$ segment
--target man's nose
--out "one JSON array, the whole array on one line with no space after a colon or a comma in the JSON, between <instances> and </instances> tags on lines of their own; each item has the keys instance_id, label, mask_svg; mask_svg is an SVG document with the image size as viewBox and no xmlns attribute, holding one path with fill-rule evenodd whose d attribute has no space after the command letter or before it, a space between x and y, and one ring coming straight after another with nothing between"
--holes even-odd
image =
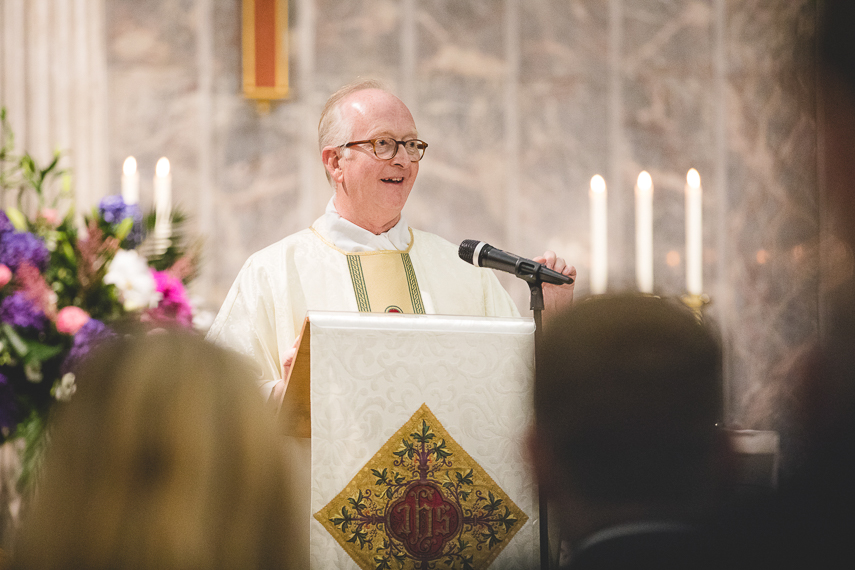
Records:
<instances>
[{"instance_id":1,"label":"man's nose","mask_svg":"<svg viewBox=\"0 0 855 570\"><path fill-rule=\"evenodd\" d=\"M409 156L405 148L403 143L396 141L396 149L394 154L391 160L393 163L398 164L405 166L410 162Z\"/></svg>"}]
</instances>

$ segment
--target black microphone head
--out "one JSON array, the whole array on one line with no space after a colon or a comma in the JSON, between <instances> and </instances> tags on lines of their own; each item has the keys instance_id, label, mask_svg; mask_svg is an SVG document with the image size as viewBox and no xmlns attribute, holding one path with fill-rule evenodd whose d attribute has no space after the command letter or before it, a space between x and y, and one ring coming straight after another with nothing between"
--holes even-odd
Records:
<instances>
[{"instance_id":1,"label":"black microphone head","mask_svg":"<svg viewBox=\"0 0 855 570\"><path fill-rule=\"evenodd\" d=\"M459 257L466 262L478 266L477 260L474 259L474 255L477 247L480 242L477 240L467 239L460 243L458 253Z\"/></svg>"}]
</instances>

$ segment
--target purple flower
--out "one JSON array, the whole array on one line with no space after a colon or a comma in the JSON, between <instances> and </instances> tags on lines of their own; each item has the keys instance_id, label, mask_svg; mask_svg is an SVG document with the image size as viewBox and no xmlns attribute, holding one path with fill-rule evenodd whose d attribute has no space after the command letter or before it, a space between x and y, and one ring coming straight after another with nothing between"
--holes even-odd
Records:
<instances>
[{"instance_id":1,"label":"purple flower","mask_svg":"<svg viewBox=\"0 0 855 570\"><path fill-rule=\"evenodd\" d=\"M99 213L103 220L108 223L114 225L121 223L125 218L133 218L133 226L130 232L123 242L123 246L132 249L141 243L143 238L142 213L137 204L126 204L122 196L114 195L103 197L99 205Z\"/></svg>"},{"instance_id":2,"label":"purple flower","mask_svg":"<svg viewBox=\"0 0 855 570\"><path fill-rule=\"evenodd\" d=\"M3 435L10 432L16 427L18 411L14 390L6 375L0 374L0 441L3 441Z\"/></svg>"},{"instance_id":3,"label":"purple flower","mask_svg":"<svg viewBox=\"0 0 855 570\"><path fill-rule=\"evenodd\" d=\"M124 248L132 249L141 244L143 240L143 230L142 213L138 206L134 205L128 206L128 210L132 215L134 222L131 230L125 239L122 244Z\"/></svg>"},{"instance_id":4,"label":"purple flower","mask_svg":"<svg viewBox=\"0 0 855 570\"><path fill-rule=\"evenodd\" d=\"M27 262L42 271L46 269L49 261L50 255L42 239L29 232L10 232L3 235L0 244L0 263L4 264L15 272L21 263Z\"/></svg>"},{"instance_id":5,"label":"purple flower","mask_svg":"<svg viewBox=\"0 0 855 570\"><path fill-rule=\"evenodd\" d=\"M90 319L87 323L82 326L74 336L73 345L61 367L61 373L64 374L77 368L93 348L99 343L114 337L115 333L102 322L95 319Z\"/></svg>"},{"instance_id":6,"label":"purple flower","mask_svg":"<svg viewBox=\"0 0 855 570\"><path fill-rule=\"evenodd\" d=\"M0 237L10 232L14 232L15 229L5 212L6 211L0 211Z\"/></svg>"},{"instance_id":7,"label":"purple flower","mask_svg":"<svg viewBox=\"0 0 855 570\"><path fill-rule=\"evenodd\" d=\"M114 224L118 224L126 217L125 213L126 205L122 197L117 195L110 195L103 198L99 204L99 212L101 216L107 223Z\"/></svg>"},{"instance_id":8,"label":"purple flower","mask_svg":"<svg viewBox=\"0 0 855 570\"><path fill-rule=\"evenodd\" d=\"M22 292L16 292L5 298L0 305L0 321L5 322L13 326L24 328L31 328L43 333L47 325L48 320L44 313Z\"/></svg>"}]
</instances>

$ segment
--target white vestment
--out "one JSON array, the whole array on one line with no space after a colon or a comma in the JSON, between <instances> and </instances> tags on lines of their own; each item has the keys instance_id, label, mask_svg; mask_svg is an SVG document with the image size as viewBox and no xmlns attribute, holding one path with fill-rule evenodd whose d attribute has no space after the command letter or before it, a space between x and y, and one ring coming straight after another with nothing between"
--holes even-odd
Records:
<instances>
[{"instance_id":1,"label":"white vestment","mask_svg":"<svg viewBox=\"0 0 855 570\"><path fill-rule=\"evenodd\" d=\"M459 259L455 245L433 234L409 229L403 219L387 233L376 236L339 217L331 202L326 213L309 228L292 235L250 256L235 280L208 334L208 339L248 356L255 364L257 377L265 397L283 374L282 364L300 332L307 310L358 311L357 302L347 260L347 252L376 251L384 246L409 252L426 314L510 317L520 316L516 307L491 270L476 267Z\"/></svg>"}]
</instances>

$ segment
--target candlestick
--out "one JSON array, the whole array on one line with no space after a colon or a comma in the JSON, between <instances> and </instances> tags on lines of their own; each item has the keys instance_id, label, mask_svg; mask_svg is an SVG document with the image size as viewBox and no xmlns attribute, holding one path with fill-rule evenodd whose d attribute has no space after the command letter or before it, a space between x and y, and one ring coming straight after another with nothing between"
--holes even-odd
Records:
<instances>
[{"instance_id":1,"label":"candlestick","mask_svg":"<svg viewBox=\"0 0 855 570\"><path fill-rule=\"evenodd\" d=\"M653 218L652 207L653 189L652 178L648 172L643 171L639 174L635 188L636 206L636 278L639 291L646 293L653 293Z\"/></svg>"},{"instance_id":2,"label":"candlestick","mask_svg":"<svg viewBox=\"0 0 855 570\"><path fill-rule=\"evenodd\" d=\"M687 172L687 183L685 187L685 207L686 217L685 221L686 235L686 280L687 292L691 295L701 295L703 287L703 243L702 220L702 189L699 173L693 168Z\"/></svg>"},{"instance_id":3,"label":"candlestick","mask_svg":"<svg viewBox=\"0 0 855 570\"><path fill-rule=\"evenodd\" d=\"M591 178L590 187L591 242L591 293L596 294L605 293L607 286L608 269L607 246L607 195L605 182L601 175L596 175Z\"/></svg>"},{"instance_id":4,"label":"candlestick","mask_svg":"<svg viewBox=\"0 0 855 570\"><path fill-rule=\"evenodd\" d=\"M122 195L123 199L126 204L137 204L139 200L139 186L140 180L136 159L132 156L128 156L123 163L123 172L121 184L122 190Z\"/></svg>"},{"instance_id":5,"label":"candlestick","mask_svg":"<svg viewBox=\"0 0 855 570\"><path fill-rule=\"evenodd\" d=\"M161 157L156 164L156 174L154 180L155 221L154 237L159 249L165 251L165 247L161 244L168 240L171 234L171 182L170 165L167 157Z\"/></svg>"}]
</instances>

